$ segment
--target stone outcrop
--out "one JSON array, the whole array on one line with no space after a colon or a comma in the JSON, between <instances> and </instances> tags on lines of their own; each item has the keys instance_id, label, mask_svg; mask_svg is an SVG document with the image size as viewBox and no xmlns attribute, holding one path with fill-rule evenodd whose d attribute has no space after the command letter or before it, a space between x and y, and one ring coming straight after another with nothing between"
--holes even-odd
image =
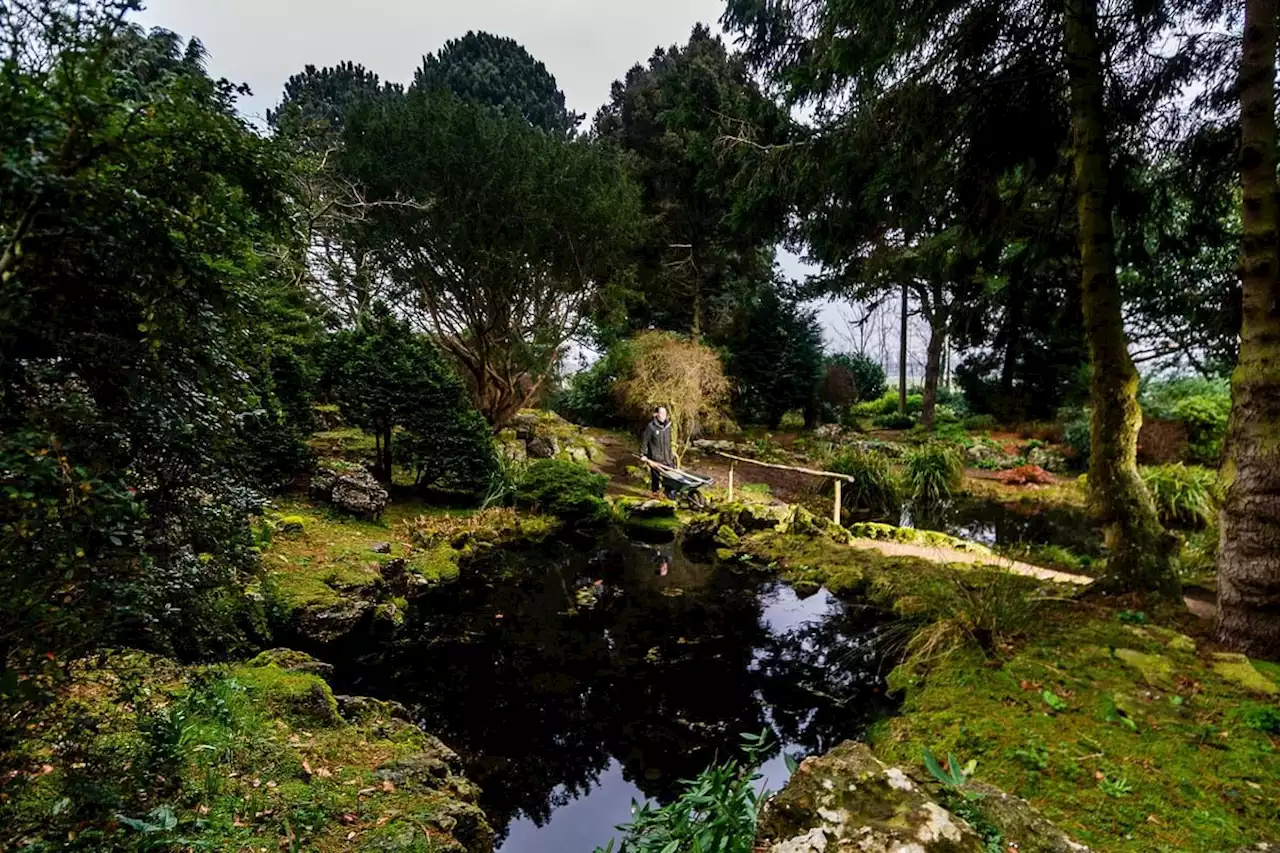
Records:
<instances>
[{"instance_id":1,"label":"stone outcrop","mask_svg":"<svg viewBox=\"0 0 1280 853\"><path fill-rule=\"evenodd\" d=\"M804 760L787 785L764 805L759 822L757 849L778 853L977 853L986 850L985 841L970 824L939 803L926 786L895 767L882 764L864 744L847 740L825 755ZM1088 848L1071 840L1025 802L990 785L971 781L952 794L980 813L984 821L999 832L1002 849L1018 850L1024 853L1090 853Z\"/></svg>"},{"instance_id":2,"label":"stone outcrop","mask_svg":"<svg viewBox=\"0 0 1280 853\"><path fill-rule=\"evenodd\" d=\"M583 428L571 423L553 412L533 410L523 410L509 420L497 436L497 445L500 452L513 461L522 462L528 459L560 459L587 466L605 458L602 448Z\"/></svg>"},{"instance_id":3,"label":"stone outcrop","mask_svg":"<svg viewBox=\"0 0 1280 853\"><path fill-rule=\"evenodd\" d=\"M313 476L310 487L311 496L328 504L340 511L364 519L375 520L382 514L389 502L389 494L368 471L352 465L339 467L323 467Z\"/></svg>"}]
</instances>

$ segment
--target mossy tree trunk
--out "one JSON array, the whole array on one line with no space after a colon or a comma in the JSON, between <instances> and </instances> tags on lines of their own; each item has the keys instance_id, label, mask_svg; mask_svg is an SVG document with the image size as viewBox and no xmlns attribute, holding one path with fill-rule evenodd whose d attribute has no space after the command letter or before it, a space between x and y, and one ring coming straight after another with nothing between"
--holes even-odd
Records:
<instances>
[{"instance_id":1,"label":"mossy tree trunk","mask_svg":"<svg viewBox=\"0 0 1280 853\"><path fill-rule=\"evenodd\" d=\"M926 429L932 429L935 421L937 395L942 365L942 357L947 335L949 317L942 283L936 281L920 291L921 309L929 324L930 333L928 339L922 402L921 423Z\"/></svg>"},{"instance_id":2,"label":"mossy tree trunk","mask_svg":"<svg viewBox=\"0 0 1280 853\"><path fill-rule=\"evenodd\" d=\"M1089 482L1090 502L1104 529L1108 552L1108 582L1124 589L1153 589L1175 594L1179 585L1169 560L1176 540L1164 531L1136 467L1136 450L1141 414L1137 401L1138 374L1128 352L1115 265L1114 238L1108 182L1110 156L1105 124L1103 58L1098 36L1098 0L1065 0L1064 30L1070 92L1080 248L1082 263L1082 305L1092 365L1091 393L1092 413Z\"/></svg>"},{"instance_id":3,"label":"mossy tree trunk","mask_svg":"<svg viewBox=\"0 0 1280 853\"><path fill-rule=\"evenodd\" d=\"M1277 211L1277 135L1275 93L1278 0L1247 0L1239 84L1241 107L1242 246L1241 257L1243 308L1239 361L1232 378L1232 404L1222 476L1225 489L1218 568L1218 606L1216 630L1219 641L1258 657L1280 659L1280 253Z\"/></svg>"}]
</instances>

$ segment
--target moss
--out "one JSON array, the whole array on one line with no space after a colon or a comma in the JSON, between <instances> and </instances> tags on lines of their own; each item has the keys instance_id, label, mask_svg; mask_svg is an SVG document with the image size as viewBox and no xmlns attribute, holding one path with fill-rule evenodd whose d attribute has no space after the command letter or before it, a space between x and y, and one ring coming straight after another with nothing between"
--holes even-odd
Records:
<instances>
[{"instance_id":1,"label":"moss","mask_svg":"<svg viewBox=\"0 0 1280 853\"><path fill-rule=\"evenodd\" d=\"M414 551L407 561L408 568L422 576L426 581L439 582L456 578L459 573L459 563L462 553L448 544L443 543L433 547Z\"/></svg>"},{"instance_id":2,"label":"moss","mask_svg":"<svg viewBox=\"0 0 1280 853\"><path fill-rule=\"evenodd\" d=\"M983 545L958 538L936 531L894 526L880 523L864 522L849 526L850 533L856 537L878 540L893 541L942 548L948 548L976 554L991 555L992 551Z\"/></svg>"},{"instance_id":3,"label":"moss","mask_svg":"<svg viewBox=\"0 0 1280 853\"><path fill-rule=\"evenodd\" d=\"M1269 696L1280 695L1280 686L1257 670L1245 655L1230 653L1218 653L1213 656L1212 669L1216 674L1242 687L1251 693Z\"/></svg>"},{"instance_id":4,"label":"moss","mask_svg":"<svg viewBox=\"0 0 1280 853\"><path fill-rule=\"evenodd\" d=\"M367 701L357 723L343 722L334 711L333 697L319 678L275 666L181 667L162 658L115 655L75 667L75 681L51 707L41 709L13 756L24 763L46 764L52 769L28 780L25 774L8 784L0 805L0 848L22 838L25 847L89 851L139 849L138 838L116 815L145 820L158 805L173 810L185 848L216 850L296 849L329 853L369 847L383 828L408 817L427 830L435 850L488 850L493 836L474 802L476 788L456 774L457 756L411 724L396 718L392 704ZM432 767L432 774L391 782L384 769L398 764ZM277 660L294 660L286 650L275 651Z\"/></svg>"},{"instance_id":5,"label":"moss","mask_svg":"<svg viewBox=\"0 0 1280 853\"><path fill-rule=\"evenodd\" d=\"M722 524L717 530L715 536L715 541L720 544L726 547L732 547L740 543L741 537L731 527Z\"/></svg>"},{"instance_id":6,"label":"moss","mask_svg":"<svg viewBox=\"0 0 1280 853\"><path fill-rule=\"evenodd\" d=\"M1172 663L1166 658L1158 654L1149 654L1140 652L1127 648L1119 648L1114 650L1114 656L1138 672L1146 683L1153 687L1167 688L1172 685L1174 670Z\"/></svg>"},{"instance_id":7,"label":"moss","mask_svg":"<svg viewBox=\"0 0 1280 853\"><path fill-rule=\"evenodd\" d=\"M960 649L923 670L895 671L893 682L904 690L902 715L875 726L870 737L881 759L918 768L923 749L977 762L978 777L1027 800L1067 833L1096 850L1114 853L1160 853L1231 850L1271 834L1279 817L1280 755L1267 733L1232 723L1240 707L1249 701L1249 690L1214 673L1209 662L1170 647L1181 632L1158 630L1136 635L1099 606L1058 604L1041 614L1032 637L992 658L973 648ZM1153 658L1176 655L1176 674L1165 686L1155 687L1113 647ZM1128 791L1117 796L1100 787L1104 780L1127 782ZM1068 706L1054 711L1043 696L1047 689Z\"/></svg>"}]
</instances>

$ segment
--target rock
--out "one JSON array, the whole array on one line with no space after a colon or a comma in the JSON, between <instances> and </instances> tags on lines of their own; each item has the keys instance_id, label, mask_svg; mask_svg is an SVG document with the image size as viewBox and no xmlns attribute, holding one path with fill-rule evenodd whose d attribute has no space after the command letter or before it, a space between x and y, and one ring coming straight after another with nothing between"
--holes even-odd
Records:
<instances>
[{"instance_id":1,"label":"rock","mask_svg":"<svg viewBox=\"0 0 1280 853\"><path fill-rule=\"evenodd\" d=\"M1234 853L1280 853L1280 845L1262 842L1254 845L1238 848Z\"/></svg>"},{"instance_id":2,"label":"rock","mask_svg":"<svg viewBox=\"0 0 1280 853\"><path fill-rule=\"evenodd\" d=\"M492 850L496 836L487 822L485 814L479 807L472 803L451 800L443 803L425 820L427 826L436 828L451 835L463 844L468 853L488 853Z\"/></svg>"},{"instance_id":3,"label":"rock","mask_svg":"<svg viewBox=\"0 0 1280 853\"><path fill-rule=\"evenodd\" d=\"M399 607L395 601L385 601L375 605L373 618L376 622L394 629L402 626L405 621L405 614L403 609Z\"/></svg>"},{"instance_id":4,"label":"rock","mask_svg":"<svg viewBox=\"0 0 1280 853\"><path fill-rule=\"evenodd\" d=\"M406 560L402 557L395 557L382 563L379 570L382 577L394 590L401 586L406 572Z\"/></svg>"},{"instance_id":5,"label":"rock","mask_svg":"<svg viewBox=\"0 0 1280 853\"><path fill-rule=\"evenodd\" d=\"M429 735L424 751L400 758L391 760L379 766L374 775L380 780L389 781L398 787L436 788L445 783L454 772L459 769L460 761L456 753L433 736Z\"/></svg>"},{"instance_id":6,"label":"rock","mask_svg":"<svg viewBox=\"0 0 1280 853\"><path fill-rule=\"evenodd\" d=\"M1089 853L1090 848L1076 842L1042 816L1026 801L1006 793L987 783L975 780L965 783L965 790L981 796L974 802L984 818L1000 830L1005 845L1022 853Z\"/></svg>"},{"instance_id":7,"label":"rock","mask_svg":"<svg viewBox=\"0 0 1280 853\"><path fill-rule=\"evenodd\" d=\"M495 441L499 452L511 461L522 462L527 459L527 451L525 440L520 438L514 429L509 428L498 431Z\"/></svg>"},{"instance_id":8,"label":"rock","mask_svg":"<svg viewBox=\"0 0 1280 853\"><path fill-rule=\"evenodd\" d=\"M303 672L315 675L329 682L336 670L333 665L317 659L305 653L285 648L274 648L261 653L249 661L248 666L260 667L273 665L287 671Z\"/></svg>"},{"instance_id":9,"label":"rock","mask_svg":"<svg viewBox=\"0 0 1280 853\"><path fill-rule=\"evenodd\" d=\"M390 554L392 549L391 543L386 541L379 541L370 545L369 550L375 553L382 554Z\"/></svg>"},{"instance_id":10,"label":"rock","mask_svg":"<svg viewBox=\"0 0 1280 853\"><path fill-rule=\"evenodd\" d=\"M334 695L339 715L349 723L360 724L380 717L413 722L409 712L400 702L379 700L364 696Z\"/></svg>"},{"instance_id":11,"label":"rock","mask_svg":"<svg viewBox=\"0 0 1280 853\"><path fill-rule=\"evenodd\" d=\"M353 467L339 470L324 468L317 471L311 482L311 495L330 504L335 508L360 518L372 520L380 516L389 502L389 494L372 475L362 469Z\"/></svg>"},{"instance_id":12,"label":"rock","mask_svg":"<svg viewBox=\"0 0 1280 853\"><path fill-rule=\"evenodd\" d=\"M521 412L510 419L507 423L507 428L513 431L516 437L525 442L534 435L539 425L539 415L535 412Z\"/></svg>"},{"instance_id":13,"label":"rock","mask_svg":"<svg viewBox=\"0 0 1280 853\"><path fill-rule=\"evenodd\" d=\"M352 597L343 599L329 606L312 608L302 608L295 612L294 624L298 634L308 640L321 644L327 644L348 634L356 628L374 606L372 601L361 598Z\"/></svg>"},{"instance_id":14,"label":"rock","mask_svg":"<svg viewBox=\"0 0 1280 853\"><path fill-rule=\"evenodd\" d=\"M1115 657L1136 670L1142 675L1147 684L1153 687L1166 688L1172 686L1172 678L1174 671L1173 664L1167 659L1159 655L1142 653L1135 650L1124 648L1119 648L1114 651Z\"/></svg>"},{"instance_id":15,"label":"rock","mask_svg":"<svg viewBox=\"0 0 1280 853\"><path fill-rule=\"evenodd\" d=\"M814 429L812 433L812 437L817 440L835 442L840 441L844 434L844 429L838 424L824 424Z\"/></svg>"},{"instance_id":16,"label":"rock","mask_svg":"<svg viewBox=\"0 0 1280 853\"><path fill-rule=\"evenodd\" d=\"M974 467L1011 467L1014 458L1008 454L997 444L990 444L983 442L976 442L966 447L964 452L967 465Z\"/></svg>"},{"instance_id":17,"label":"rock","mask_svg":"<svg viewBox=\"0 0 1280 853\"><path fill-rule=\"evenodd\" d=\"M772 853L808 853L812 851L861 851L871 853L982 853L984 841L964 822L933 801L899 769L885 766L861 743L845 741L824 756L805 759L784 789L768 800L761 813L757 842Z\"/></svg>"},{"instance_id":18,"label":"rock","mask_svg":"<svg viewBox=\"0 0 1280 853\"><path fill-rule=\"evenodd\" d=\"M294 515L280 517L276 522L276 531L287 538L297 538L305 533L305 520L302 516Z\"/></svg>"},{"instance_id":19,"label":"rock","mask_svg":"<svg viewBox=\"0 0 1280 853\"><path fill-rule=\"evenodd\" d=\"M591 465L591 455L585 447L571 447L564 452L568 455L570 462L575 462L581 465Z\"/></svg>"},{"instance_id":20,"label":"rock","mask_svg":"<svg viewBox=\"0 0 1280 853\"><path fill-rule=\"evenodd\" d=\"M1047 447L1035 447L1028 452L1026 458L1028 464L1033 465L1052 473L1061 473L1067 470L1067 463L1063 454Z\"/></svg>"},{"instance_id":21,"label":"rock","mask_svg":"<svg viewBox=\"0 0 1280 853\"><path fill-rule=\"evenodd\" d=\"M1257 670L1245 655L1233 653L1214 653L1211 667L1216 674L1241 686L1253 693L1268 696L1280 695L1280 686Z\"/></svg>"},{"instance_id":22,"label":"rock","mask_svg":"<svg viewBox=\"0 0 1280 853\"><path fill-rule=\"evenodd\" d=\"M528 458L537 459L547 459L554 458L559 452L559 443L554 435L535 435L528 440L526 445Z\"/></svg>"},{"instance_id":23,"label":"rock","mask_svg":"<svg viewBox=\"0 0 1280 853\"><path fill-rule=\"evenodd\" d=\"M1167 646L1170 650L1194 654L1197 649L1197 645L1195 641L1186 635L1180 634L1176 634L1168 641Z\"/></svg>"},{"instance_id":24,"label":"rock","mask_svg":"<svg viewBox=\"0 0 1280 853\"><path fill-rule=\"evenodd\" d=\"M732 548L740 543L741 538L732 528L727 525L721 525L717 530L714 539L715 542L725 547Z\"/></svg>"},{"instance_id":25,"label":"rock","mask_svg":"<svg viewBox=\"0 0 1280 853\"><path fill-rule=\"evenodd\" d=\"M692 446L703 451L719 451L733 453L741 452L742 448L736 442L725 440L696 439L692 442Z\"/></svg>"},{"instance_id":26,"label":"rock","mask_svg":"<svg viewBox=\"0 0 1280 853\"><path fill-rule=\"evenodd\" d=\"M791 587L797 598L802 600L808 598L817 593L821 589L820 584L813 580L805 579L798 579L791 582Z\"/></svg>"}]
</instances>

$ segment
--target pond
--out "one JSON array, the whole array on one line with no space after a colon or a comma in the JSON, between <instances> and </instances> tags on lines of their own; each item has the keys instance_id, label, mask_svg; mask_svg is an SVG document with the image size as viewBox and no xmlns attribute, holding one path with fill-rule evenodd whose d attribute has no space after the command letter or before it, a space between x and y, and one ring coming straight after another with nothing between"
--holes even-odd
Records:
<instances>
[{"instance_id":1,"label":"pond","mask_svg":"<svg viewBox=\"0 0 1280 853\"><path fill-rule=\"evenodd\" d=\"M1101 533L1095 521L1084 510L1068 507L1011 504L990 499L962 498L926 512L904 510L900 526L942 531L953 536L998 548L1038 545L1049 545L1064 548L1080 556L1094 558L1101 556L1103 543Z\"/></svg>"},{"instance_id":2,"label":"pond","mask_svg":"<svg viewBox=\"0 0 1280 853\"><path fill-rule=\"evenodd\" d=\"M825 751L843 739L861 735L868 723L890 709L884 694L883 616L869 608L843 605L822 591L805 599L764 574L689 558L678 543L642 544L612 535L600 541L493 554L416 602L402 640L338 664L343 689L404 702L427 730L437 734L463 757L467 775L483 789L482 804L500 838L501 853L587 853L616 835L614 827L629 820L631 800L667 802L679 791L679 780L692 777L714 760L736 756L741 734L770 730L774 746L762 771L771 790L784 784L787 772L783 751L796 757Z\"/></svg>"}]
</instances>

